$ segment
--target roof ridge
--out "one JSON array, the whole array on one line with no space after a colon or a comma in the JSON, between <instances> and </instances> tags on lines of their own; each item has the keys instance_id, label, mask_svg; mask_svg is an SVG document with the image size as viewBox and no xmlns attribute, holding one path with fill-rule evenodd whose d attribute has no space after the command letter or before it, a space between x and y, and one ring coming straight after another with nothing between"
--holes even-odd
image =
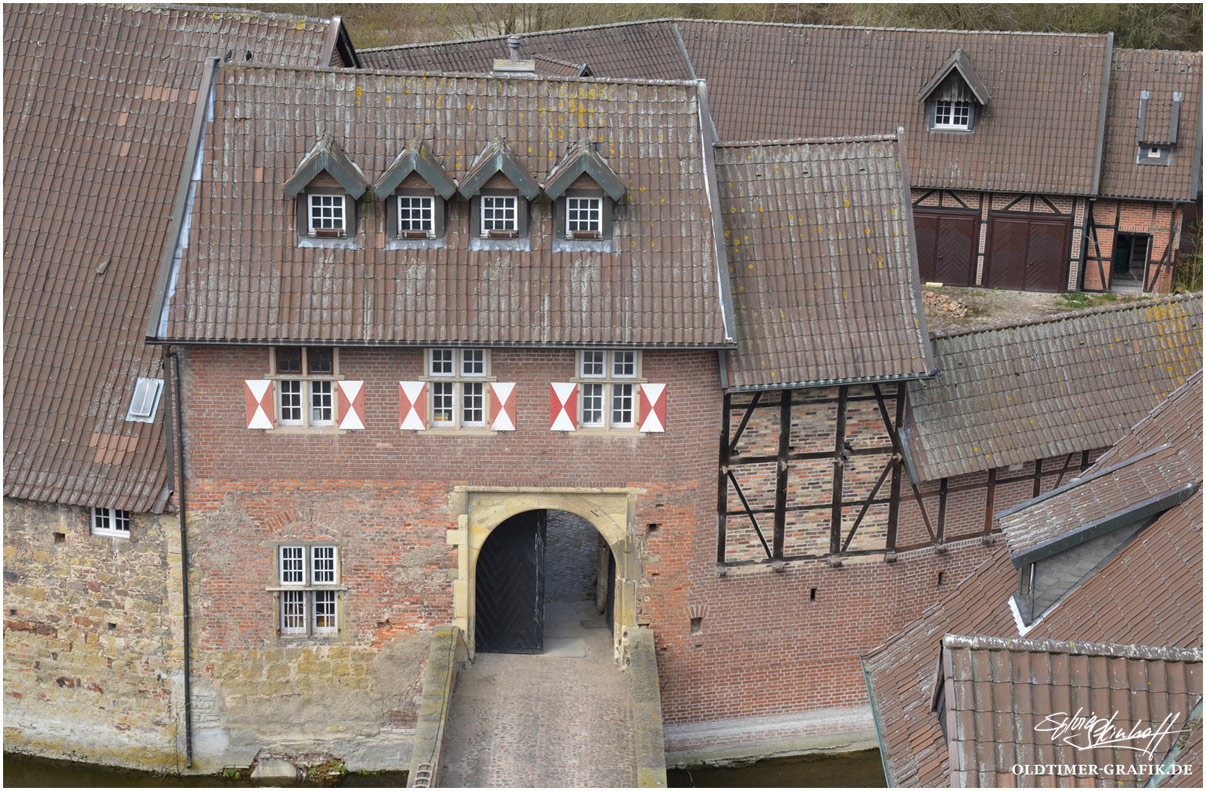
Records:
<instances>
[{"instance_id":1,"label":"roof ridge","mask_svg":"<svg viewBox=\"0 0 1206 791\"><path fill-rule=\"evenodd\" d=\"M943 645L947 648L964 648L1039 653L1064 653L1073 655L1098 656L1180 662L1202 662L1203 653L1201 648L1188 649L1175 646L1150 646L1134 644L1099 643L1063 641L1048 639L1002 638L987 636L965 636L949 633L943 636Z\"/></svg>"},{"instance_id":2,"label":"roof ridge","mask_svg":"<svg viewBox=\"0 0 1206 791\"><path fill-rule=\"evenodd\" d=\"M894 141L899 140L899 136L894 132L874 135L862 135L843 137L809 137L739 141L721 141L714 144L718 148L763 147L785 145L812 144L831 144Z\"/></svg>"},{"instance_id":3,"label":"roof ridge","mask_svg":"<svg viewBox=\"0 0 1206 791\"><path fill-rule=\"evenodd\" d=\"M1168 304L1189 301L1193 299L1203 299L1200 292L1151 297L1135 301L1064 312L1028 319L992 323L969 327L937 331L931 334L933 339L957 337L965 335L997 331L1063 321L1085 316L1145 308L1155 304Z\"/></svg>"},{"instance_id":4,"label":"roof ridge","mask_svg":"<svg viewBox=\"0 0 1206 791\"><path fill-rule=\"evenodd\" d=\"M446 77L482 80L518 80L532 82L577 82L595 84L678 86L696 88L705 81L687 79L679 80L667 79L596 77L576 77L557 75L524 74L520 75L483 72L431 71L376 69L356 69L326 66L316 67L301 65L273 65L261 63L222 63L221 69L324 73L346 75L363 75L387 77L418 77L441 78Z\"/></svg>"},{"instance_id":5,"label":"roof ridge","mask_svg":"<svg viewBox=\"0 0 1206 791\"><path fill-rule=\"evenodd\" d=\"M986 30L964 30L941 28L924 28L851 25L822 25L744 20L722 20L673 18L667 21L706 24L725 24L812 29L853 30L898 32L1003 35L1062 37L1095 38L1104 38L1108 33L1073 33L1042 31Z\"/></svg>"},{"instance_id":6,"label":"roof ridge","mask_svg":"<svg viewBox=\"0 0 1206 791\"><path fill-rule=\"evenodd\" d=\"M109 6L131 10L153 12L167 10L178 10L196 12L204 14L219 14L223 16L244 16L294 21L301 20L328 25L333 21L333 17L316 17L300 14L294 14L286 12L265 11L237 6L217 6L182 4L174 3L154 5L147 5L127 3L114 3Z\"/></svg>"},{"instance_id":7,"label":"roof ridge","mask_svg":"<svg viewBox=\"0 0 1206 791\"><path fill-rule=\"evenodd\" d=\"M518 34L525 37L551 34L606 29L628 26L658 23L672 23L680 21L689 21L682 18L670 17L658 17L646 19L606 23L576 27L524 32ZM357 53L393 51L426 47L445 46L455 44L466 44L493 41L505 42L509 35L501 35L481 36L472 38L456 39L432 42L424 42L368 48L358 48Z\"/></svg>"},{"instance_id":8,"label":"roof ridge","mask_svg":"<svg viewBox=\"0 0 1206 791\"><path fill-rule=\"evenodd\" d=\"M1200 51L1190 50L1164 49L1134 48L1115 47L1114 54L1117 55L1123 53L1169 53L1196 56L1200 57L1204 54Z\"/></svg>"}]
</instances>

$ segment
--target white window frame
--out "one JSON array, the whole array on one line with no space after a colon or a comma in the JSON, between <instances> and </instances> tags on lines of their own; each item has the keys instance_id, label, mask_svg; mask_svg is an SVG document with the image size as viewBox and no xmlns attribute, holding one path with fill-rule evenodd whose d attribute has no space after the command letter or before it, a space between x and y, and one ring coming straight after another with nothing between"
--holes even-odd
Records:
<instances>
[{"instance_id":1,"label":"white window frame","mask_svg":"<svg viewBox=\"0 0 1206 791\"><path fill-rule=\"evenodd\" d=\"M604 205L602 196L578 196L570 195L565 198L565 226L564 231L566 238L576 238L597 239L603 237L604 217ZM587 217L584 221L581 216L582 211L586 213ZM573 225L577 223L580 227L574 229Z\"/></svg>"},{"instance_id":2,"label":"white window frame","mask_svg":"<svg viewBox=\"0 0 1206 791\"><path fill-rule=\"evenodd\" d=\"M490 354L487 348L467 348L463 349L428 349L426 353L426 378L430 388L428 427L440 429L488 428L488 382L493 380L490 376ZM437 420L437 414L451 408L451 420ZM467 416L472 412L480 416L471 419ZM450 364L452 373L447 372Z\"/></svg>"},{"instance_id":3,"label":"white window frame","mask_svg":"<svg viewBox=\"0 0 1206 791\"><path fill-rule=\"evenodd\" d=\"M972 111L971 102L965 101L938 99L935 105L933 129L942 130L969 130L971 126ZM956 120L959 116L964 116L962 121Z\"/></svg>"},{"instance_id":4,"label":"white window frame","mask_svg":"<svg viewBox=\"0 0 1206 791\"><path fill-rule=\"evenodd\" d=\"M346 237L348 229L348 217L347 196L342 194L321 192L315 192L307 194L307 219L308 235L312 237L321 237L325 236L338 237ZM324 208L323 204L327 201L331 201L329 208L333 211L336 207L334 201L338 200L339 226L324 227L315 225L315 210Z\"/></svg>"},{"instance_id":5,"label":"white window frame","mask_svg":"<svg viewBox=\"0 0 1206 791\"><path fill-rule=\"evenodd\" d=\"M396 225L397 235L401 238L413 238L416 233L423 233L428 238L435 238L435 219L436 203L434 195L414 195L400 194L395 196L396 210ZM404 210L412 213L416 211L420 211L419 227L415 227L415 220L413 215L404 222L409 227L404 227L403 214Z\"/></svg>"},{"instance_id":6,"label":"white window frame","mask_svg":"<svg viewBox=\"0 0 1206 791\"><path fill-rule=\"evenodd\" d=\"M1150 159L1158 159L1162 157L1162 149L1158 146L1145 146L1146 157Z\"/></svg>"},{"instance_id":7,"label":"white window frame","mask_svg":"<svg viewBox=\"0 0 1206 791\"><path fill-rule=\"evenodd\" d=\"M277 382L275 400L277 426L292 428L328 429L335 426L337 393L335 383L343 378L339 373L339 349L332 347L272 347L270 355L270 373L268 378ZM300 352L300 362L301 372L281 372L278 357L280 348L298 348ZM329 348L331 355L331 373L311 373L310 356L312 349ZM297 408L301 414L297 418L285 417L286 401L286 388L292 390L294 382L299 388L297 405L289 404L290 409ZM328 410L329 418L315 418L317 408ZM329 388L329 392L323 393L324 388Z\"/></svg>"},{"instance_id":8,"label":"white window frame","mask_svg":"<svg viewBox=\"0 0 1206 791\"><path fill-rule=\"evenodd\" d=\"M632 429L636 427L639 384L643 382L641 375L641 352L637 350L593 350L578 350L576 364L577 381L579 385L579 428L598 429ZM630 419L626 421L616 421L616 409L626 400ZM602 398L598 410L588 406L588 399L591 404L597 402L600 387ZM599 420L587 419L588 412L601 413ZM631 367L631 372L617 371L621 360L627 360L623 364L624 368ZM601 354L602 374L596 371Z\"/></svg>"},{"instance_id":9,"label":"white window frame","mask_svg":"<svg viewBox=\"0 0 1206 791\"><path fill-rule=\"evenodd\" d=\"M125 421L135 422L154 423L163 388L163 378L138 377L135 386Z\"/></svg>"},{"instance_id":10,"label":"white window frame","mask_svg":"<svg viewBox=\"0 0 1206 791\"><path fill-rule=\"evenodd\" d=\"M131 512L112 508L92 507L90 511L90 531L92 535L120 538L130 538Z\"/></svg>"},{"instance_id":11,"label":"white window frame","mask_svg":"<svg viewBox=\"0 0 1206 791\"><path fill-rule=\"evenodd\" d=\"M277 624L280 635L288 637L317 636L337 634L341 628L340 596L345 589L341 584L340 546L329 542L285 542L275 547L277 610ZM320 619L330 619L330 623L320 624Z\"/></svg>"},{"instance_id":12,"label":"white window frame","mask_svg":"<svg viewBox=\"0 0 1206 791\"><path fill-rule=\"evenodd\" d=\"M518 195L480 195L479 200L479 235L484 238L489 238L492 231L510 233L518 236L519 232L520 208ZM497 227L487 228L487 212L493 213L501 210L505 213L507 209L506 205L508 201L510 205L509 209L511 214L509 227ZM491 218L488 222L497 222L496 218Z\"/></svg>"}]
</instances>

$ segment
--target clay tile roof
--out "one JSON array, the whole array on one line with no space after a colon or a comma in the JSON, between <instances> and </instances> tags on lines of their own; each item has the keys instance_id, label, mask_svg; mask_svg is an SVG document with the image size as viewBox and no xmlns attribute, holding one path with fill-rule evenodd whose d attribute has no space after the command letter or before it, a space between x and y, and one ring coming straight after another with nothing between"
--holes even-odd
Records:
<instances>
[{"instance_id":1,"label":"clay tile roof","mask_svg":"<svg viewBox=\"0 0 1206 791\"><path fill-rule=\"evenodd\" d=\"M905 437L920 480L932 480L1108 446L1202 365L1202 299L1199 294L1139 301L1016 323L935 333L934 346L939 376L909 385L912 418Z\"/></svg>"},{"instance_id":2,"label":"clay tile roof","mask_svg":"<svg viewBox=\"0 0 1206 791\"><path fill-rule=\"evenodd\" d=\"M1116 49L1113 54L1100 191L1102 196L1193 201L1200 191L1201 133L1202 53L1147 50ZM1145 137L1152 142L1167 142L1159 139L1171 136L1174 91L1182 94L1175 140L1169 165L1137 165L1139 138L1139 110L1141 94L1145 89L1150 95L1146 107Z\"/></svg>"},{"instance_id":3,"label":"clay tile roof","mask_svg":"<svg viewBox=\"0 0 1206 791\"><path fill-rule=\"evenodd\" d=\"M239 10L76 5L4 6L4 370L4 495L39 501L146 511L162 508L166 489L162 403L155 423L125 421L137 377L161 377L159 350L144 346L147 313L179 183L204 57L227 55L240 62L319 64L332 27L328 21Z\"/></svg>"},{"instance_id":4,"label":"clay tile roof","mask_svg":"<svg viewBox=\"0 0 1206 791\"><path fill-rule=\"evenodd\" d=\"M717 169L738 332L738 349L729 359L730 386L740 389L925 376L934 368L924 322L911 233L907 176L897 139L889 136L865 139L726 144L717 147Z\"/></svg>"},{"instance_id":5,"label":"clay tile roof","mask_svg":"<svg viewBox=\"0 0 1206 791\"><path fill-rule=\"evenodd\" d=\"M932 188L1092 195L1096 184L1109 36L1099 35L918 30L771 24L728 21L660 20L524 34L524 57L539 54L588 65L595 76L705 79L719 139L731 141L876 134L905 125L913 185ZM972 135L928 133L927 104L917 101L917 94L957 49L975 68L968 78L976 91L992 99ZM361 51L363 62L375 68L485 72L506 50L505 37Z\"/></svg>"},{"instance_id":6,"label":"clay tile roof","mask_svg":"<svg viewBox=\"0 0 1206 791\"><path fill-rule=\"evenodd\" d=\"M545 345L623 344L708 347L729 346L722 313L718 245L712 226L710 173L704 159L698 86L692 83L579 80L566 78L423 75L229 66L217 72L212 123L207 131L188 247L183 254L162 337L183 341L323 341L339 343ZM510 158L528 174L547 174L581 135L595 140L628 194L615 211L614 236L608 244L568 250L554 243L549 203L542 197L531 205L528 250L471 243L467 200L450 200L445 246L439 249L387 249L381 201L362 201L355 248L299 246L293 202L280 198L279 189L322 129L339 129L346 154L375 182L396 160L400 141L422 139L431 156L464 190L482 151L494 161Z\"/></svg>"},{"instance_id":7,"label":"clay tile roof","mask_svg":"<svg viewBox=\"0 0 1206 791\"><path fill-rule=\"evenodd\" d=\"M949 634L943 638L942 669L945 687L944 706L936 715L946 718L950 760L948 777L951 787L996 787L1000 776L1010 776L1014 765L1058 764L1085 767L1162 764L1171 746L1182 736L1200 730L1202 720L1189 717L1201 701L1202 650L1171 647L987 637L967 637ZM1134 750L1147 746L1148 738L1102 743L1080 728L1057 737L1049 728L1074 714L1063 706L1066 700L1089 716L1109 717L1115 713L1114 726L1128 732L1132 726L1157 728L1167 722L1175 732L1157 741L1150 756ZM1058 779L1061 785L1077 786L1087 779L1092 786L1099 780L1088 768ZM1140 786L1152 773L1141 770L1137 777L1124 778Z\"/></svg>"},{"instance_id":8,"label":"clay tile roof","mask_svg":"<svg viewBox=\"0 0 1206 791\"><path fill-rule=\"evenodd\" d=\"M1018 567L1079 544L1105 532L1123 527L1164 511L1189 497L1197 490L1201 480L1201 439L1187 447L1177 448L1163 446L1080 478L1048 493L997 515L1014 564ZM1197 461L1187 465L1181 451ZM1068 524L1077 525L1071 532L1066 529Z\"/></svg>"},{"instance_id":9,"label":"clay tile roof","mask_svg":"<svg viewBox=\"0 0 1206 791\"><path fill-rule=\"evenodd\" d=\"M1203 495L1199 492L1169 509L1092 575L1071 590L1022 635L1008 600L1017 590L1019 578L1004 544L952 592L899 634L862 658L889 785L913 787L959 785L950 774L951 753L934 710L936 671L944 635L992 635L999 638L1103 643L1149 647L1173 657L1170 648L1202 650L1201 598L1203 581L1201 543ZM1202 416L1202 378L1199 371L1118 441L1086 474L1090 475L1127 458L1168 445L1184 451L1183 459L1194 455L1193 432L1200 432ZM990 699L1005 703L995 713L1011 716L1024 714L1027 701L1043 699L1031 684ZM1109 686L1127 695L1110 695L1110 705L1120 698L1146 694L1148 675L1113 674ZM988 729L986 739L1007 752L1006 739L998 738L1000 721L991 722L973 713L970 721ZM1052 664L1036 664L1033 679L1047 685L1053 677ZM989 783L989 776L966 774L959 779L970 784L1001 785L1001 777ZM1192 735L1186 747L1190 755L1201 755L1200 736ZM1074 515L1061 527L1069 530L1077 526ZM1100 705L1091 698L1084 706ZM969 766L961 758L956 768Z\"/></svg>"},{"instance_id":10,"label":"clay tile roof","mask_svg":"<svg viewBox=\"0 0 1206 791\"><path fill-rule=\"evenodd\" d=\"M522 42L522 57L536 59L537 72L552 75L556 60L566 64L586 64L593 75L601 77L679 79L690 79L694 76L680 49L673 24L665 19L594 26L567 30L525 33ZM494 58L505 58L508 53L506 35L478 39L359 50L361 61L367 68L385 70L482 73L490 72Z\"/></svg>"},{"instance_id":11,"label":"clay tile roof","mask_svg":"<svg viewBox=\"0 0 1206 791\"><path fill-rule=\"evenodd\" d=\"M553 76L580 77L590 75L589 64L585 63L574 63L542 55L538 55L533 58L537 74Z\"/></svg>"}]
</instances>

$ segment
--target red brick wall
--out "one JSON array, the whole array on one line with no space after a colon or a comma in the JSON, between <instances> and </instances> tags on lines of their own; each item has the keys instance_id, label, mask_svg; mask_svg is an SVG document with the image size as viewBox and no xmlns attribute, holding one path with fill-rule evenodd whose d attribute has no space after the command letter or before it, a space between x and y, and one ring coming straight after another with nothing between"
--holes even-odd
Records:
<instances>
[{"instance_id":1,"label":"red brick wall","mask_svg":"<svg viewBox=\"0 0 1206 791\"><path fill-rule=\"evenodd\" d=\"M1108 200L1099 200L1093 203L1093 217L1096 233L1089 235L1085 269L1084 290L1109 290L1115 234L1119 232L1150 235L1146 278L1151 280L1163 257L1165 262L1151 291L1155 293L1171 292L1176 253L1180 240L1182 208L1174 204Z\"/></svg>"}]
</instances>

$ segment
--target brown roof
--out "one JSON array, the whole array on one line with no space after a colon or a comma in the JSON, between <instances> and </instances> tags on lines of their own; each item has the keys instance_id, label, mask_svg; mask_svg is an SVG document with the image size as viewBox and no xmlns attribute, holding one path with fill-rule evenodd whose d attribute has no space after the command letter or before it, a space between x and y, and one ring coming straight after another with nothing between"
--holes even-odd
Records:
<instances>
[{"instance_id":1,"label":"brown roof","mask_svg":"<svg viewBox=\"0 0 1206 791\"><path fill-rule=\"evenodd\" d=\"M721 306L720 248L712 231L711 174L704 160L699 91L694 83L596 81L564 78L432 76L228 66L218 71L213 123L207 131L188 248L184 250L162 337L170 340L239 342L283 339L348 343L617 344L721 347L730 345ZM336 129L348 158L374 183L404 147L417 140L462 187L480 154L502 143L519 167L539 183L581 138L600 143L600 154L623 182L628 194L617 208L611 243L555 244L547 200L533 202L529 249L471 249L466 200L451 199L443 249L387 249L381 201L364 201L355 250L299 245L294 205L280 190L322 132Z\"/></svg>"},{"instance_id":2,"label":"brown roof","mask_svg":"<svg viewBox=\"0 0 1206 791\"><path fill-rule=\"evenodd\" d=\"M1115 714L1114 728L1157 727L1171 719L1170 728L1200 730L1201 720L1189 718L1201 699L1202 657L1201 649L981 637L947 635L943 638L942 669L945 690L944 705L935 716L945 717L950 757L950 787L998 787L1031 784L1011 773L1015 765L1109 766L1162 763L1169 747L1182 735L1178 732L1157 741L1151 755L1134 751L1147 746L1148 739L1100 742L1080 728L1058 736L1050 730L1078 710L1105 718ZM1153 773L1142 769L1138 775L1123 779L1140 786ZM1082 769L1078 775L1095 785L1090 769ZM1077 785L1076 779L1065 777L1064 784Z\"/></svg>"},{"instance_id":3,"label":"brown roof","mask_svg":"<svg viewBox=\"0 0 1206 791\"><path fill-rule=\"evenodd\" d=\"M694 77L680 49L672 21L653 20L592 26L566 30L525 33L522 38L521 58L536 58L539 71L542 58L586 64L595 77L689 79ZM481 73L490 71L494 59L508 57L507 36L357 50L362 62L369 69L412 71Z\"/></svg>"},{"instance_id":4,"label":"brown roof","mask_svg":"<svg viewBox=\"0 0 1206 791\"><path fill-rule=\"evenodd\" d=\"M1202 62L1202 53L1147 50L1116 49L1113 54L1100 194L1107 196L1190 201L1195 199L1200 189ZM1146 107L1145 137L1151 142L1167 142L1172 124L1173 92L1181 92L1181 98L1176 139L1169 165L1137 165L1140 97L1143 90L1150 92Z\"/></svg>"},{"instance_id":5,"label":"brown roof","mask_svg":"<svg viewBox=\"0 0 1206 791\"><path fill-rule=\"evenodd\" d=\"M527 34L523 44L525 57L535 53L588 64L593 75L706 79L719 139L732 141L878 134L903 124L907 129L912 182L925 187L1092 195L1096 183L1109 37L1104 35L947 31L791 25L722 21L660 20ZM929 133L926 103L917 94L957 50L992 100L972 135ZM473 41L396 47L360 52L364 63L377 68L486 72L506 50L504 36Z\"/></svg>"},{"instance_id":6,"label":"brown roof","mask_svg":"<svg viewBox=\"0 0 1206 791\"><path fill-rule=\"evenodd\" d=\"M996 515L1016 567L1025 558L1066 545L1071 538L1066 535L1066 524L1075 523L1099 532L1133 522L1152 511L1162 511L1179 499L1188 499L1201 479L1201 443L1200 439L1177 448L1166 447L1133 457L1116 465L1099 470L1096 474L1083 476L1043 496ZM1197 460L1186 465L1186 455Z\"/></svg>"},{"instance_id":7,"label":"brown roof","mask_svg":"<svg viewBox=\"0 0 1206 791\"><path fill-rule=\"evenodd\" d=\"M743 389L870 379L904 378L928 375L934 367L922 312L911 230L908 178L895 136L860 139L732 144L717 146L717 170L739 341L738 350L727 358L730 386Z\"/></svg>"},{"instance_id":8,"label":"brown roof","mask_svg":"<svg viewBox=\"0 0 1206 791\"><path fill-rule=\"evenodd\" d=\"M1089 578L1076 587L1027 630L1026 638L1187 648L1202 647L1202 496L1201 491L1166 512ZM920 619L863 659L887 777L892 786L944 786L949 780L949 750L932 707L941 644L944 634L1021 636L1008 600L1018 587L1018 575L1003 544L946 598L926 611ZM1198 372L1103 455L1089 473L1169 443L1193 455L1192 433L1200 432L1202 417L1202 377ZM1024 697L1009 700L1002 711L1022 711ZM1142 693L1143 687L1119 680L1111 687ZM1190 743L1200 754L1200 737ZM1064 525L1068 530L1079 526L1074 522Z\"/></svg>"},{"instance_id":9,"label":"brown roof","mask_svg":"<svg viewBox=\"0 0 1206 791\"><path fill-rule=\"evenodd\" d=\"M246 11L82 5L4 6L4 303L4 434L4 495L24 499L145 511L162 506L166 473L160 416L154 424L125 421L137 377L160 377L159 351L144 347L147 312L180 178L203 57L230 54L239 61L315 64L323 61L332 26L326 21Z\"/></svg>"},{"instance_id":10,"label":"brown roof","mask_svg":"<svg viewBox=\"0 0 1206 791\"><path fill-rule=\"evenodd\" d=\"M912 416L906 438L920 480L932 480L1108 446L1202 365L1202 296L1185 295L1067 313L1025 322L935 333L934 340L939 376L908 386Z\"/></svg>"}]
</instances>

